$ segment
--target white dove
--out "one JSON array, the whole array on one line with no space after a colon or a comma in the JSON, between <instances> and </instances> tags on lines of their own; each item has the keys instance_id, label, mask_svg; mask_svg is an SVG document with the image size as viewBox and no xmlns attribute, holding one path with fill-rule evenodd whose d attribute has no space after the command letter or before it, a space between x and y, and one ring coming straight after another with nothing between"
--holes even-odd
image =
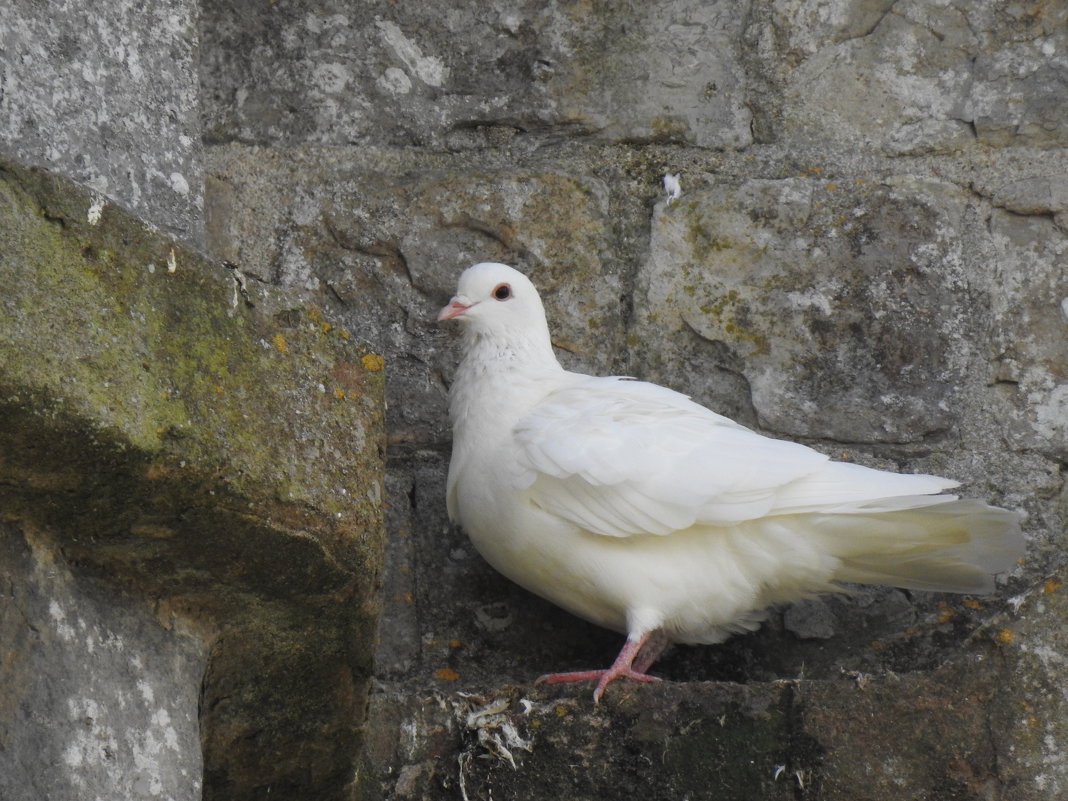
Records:
<instances>
[{"instance_id":1,"label":"white dove","mask_svg":"<svg viewBox=\"0 0 1068 801\"><path fill-rule=\"evenodd\" d=\"M1017 514L943 493L957 482L929 475L896 474L832 460L809 447L760 435L664 387L622 377L594 377L564 370L555 357L541 300L533 284L519 271L500 263L479 263L462 272L457 293L437 318L463 322L463 356L449 394L454 439L447 485L447 510L493 567L518 584L589 621L627 634L625 645L609 669L545 675L539 682L596 680L595 701L615 678L654 681L646 672L668 643L710 644L758 626L767 607L842 589L839 582L862 582L933 591L984 593L994 589L992 574L1009 569L1024 552Z\"/></svg>"}]
</instances>

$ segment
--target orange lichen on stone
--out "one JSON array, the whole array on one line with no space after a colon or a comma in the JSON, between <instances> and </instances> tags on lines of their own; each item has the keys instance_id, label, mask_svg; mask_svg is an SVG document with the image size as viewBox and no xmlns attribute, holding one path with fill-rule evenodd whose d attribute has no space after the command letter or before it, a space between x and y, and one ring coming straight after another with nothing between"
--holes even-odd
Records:
<instances>
[{"instance_id":1,"label":"orange lichen on stone","mask_svg":"<svg viewBox=\"0 0 1068 801\"><path fill-rule=\"evenodd\" d=\"M383 369L385 361L383 357L377 354L369 353L362 357L361 362L364 369L370 371L379 371Z\"/></svg>"}]
</instances>

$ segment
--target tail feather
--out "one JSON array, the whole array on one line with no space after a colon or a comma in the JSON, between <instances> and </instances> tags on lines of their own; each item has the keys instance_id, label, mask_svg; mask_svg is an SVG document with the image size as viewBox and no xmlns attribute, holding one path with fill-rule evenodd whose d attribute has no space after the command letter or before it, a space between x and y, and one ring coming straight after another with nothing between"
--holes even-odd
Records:
<instances>
[{"instance_id":1,"label":"tail feather","mask_svg":"<svg viewBox=\"0 0 1068 801\"><path fill-rule=\"evenodd\" d=\"M917 590L981 594L994 591L993 575L1011 569L1024 553L1019 515L975 500L951 499L931 505L932 497L915 498L916 507L867 512L859 510L841 514L823 514L812 521L828 551L841 561L834 577L836 581L881 584Z\"/></svg>"}]
</instances>

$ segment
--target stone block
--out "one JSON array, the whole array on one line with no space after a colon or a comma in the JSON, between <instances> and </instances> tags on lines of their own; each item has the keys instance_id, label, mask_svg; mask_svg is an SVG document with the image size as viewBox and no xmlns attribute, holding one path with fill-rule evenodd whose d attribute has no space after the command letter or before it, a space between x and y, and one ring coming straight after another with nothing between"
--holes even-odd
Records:
<instances>
[{"instance_id":1,"label":"stone block","mask_svg":"<svg viewBox=\"0 0 1068 801\"><path fill-rule=\"evenodd\" d=\"M386 1L353 5L334 1L308 9L298 0L273 3L268 15L246 0L230 0L204 6L206 135L211 142L419 145L460 149L485 143L499 133L534 132L580 133L618 141L670 141L725 148L745 147L751 140L745 81L737 45L743 20L732 2L680 2L669 16L650 4L630 2L594 10L584 5L499 4L477 9L450 2L431 2L399 9Z\"/></svg>"},{"instance_id":2,"label":"stone block","mask_svg":"<svg viewBox=\"0 0 1068 801\"><path fill-rule=\"evenodd\" d=\"M647 375L660 382L686 389L716 407L717 375L734 371L747 383L757 423L780 434L855 442L917 442L954 424L954 392L967 368L969 297L967 270L960 248L964 198L949 184L904 178L888 182L802 177L693 188L678 204L660 204L654 216L649 258L641 273L634 335ZM697 347L718 369L695 375L689 360Z\"/></svg>"},{"instance_id":3,"label":"stone block","mask_svg":"<svg viewBox=\"0 0 1068 801\"><path fill-rule=\"evenodd\" d=\"M990 229L994 254L991 299L994 321L992 329L992 373L990 380L999 392L995 400L1008 439L1018 448L1035 450L1060 461L1068 454L1068 326L1068 288L1064 281L1064 263L1068 242L1049 212L1023 216L996 208L991 216Z\"/></svg>"},{"instance_id":4,"label":"stone block","mask_svg":"<svg viewBox=\"0 0 1068 801\"><path fill-rule=\"evenodd\" d=\"M193 244L203 244L203 178L200 125L200 93L198 71L198 4L189 0L164 0L147 5L131 0L87 4L64 0L42 3L32 0L13 0L4 5L4 24L0 30L0 151L27 163L41 165L78 181L104 198L129 208L146 220Z\"/></svg>"},{"instance_id":5,"label":"stone block","mask_svg":"<svg viewBox=\"0 0 1068 801\"><path fill-rule=\"evenodd\" d=\"M6 517L0 525L0 579L6 591L0 621L0 796L11 801L43 799L78 799L92 796L150 800L163 794L177 801L198 801L203 792L203 766L198 715L201 682L208 660L208 645L195 633L158 616L144 598L84 579L34 531ZM9 481L11 465L5 460L4 477Z\"/></svg>"},{"instance_id":6,"label":"stone block","mask_svg":"<svg viewBox=\"0 0 1068 801\"><path fill-rule=\"evenodd\" d=\"M382 357L366 349L326 311L298 293L263 286L232 268L208 262L118 209L54 176L8 163L0 167L0 453L0 506L3 516L3 576L15 603L3 606L4 657L0 662L0 709L5 710L0 767L5 798L17 799L101 797L197 797L229 799L339 794L356 780L375 633L382 544Z\"/></svg>"},{"instance_id":7,"label":"stone block","mask_svg":"<svg viewBox=\"0 0 1068 801\"><path fill-rule=\"evenodd\" d=\"M760 51L760 74L768 90L756 113L765 136L864 148L893 155L953 152L976 142L990 146L1060 147L1065 145L1068 119L1061 99L1066 78L1065 66L1053 56L1065 48L1064 6L1053 8L917 2L812 3L805 0L783 0L757 10L748 35Z\"/></svg>"},{"instance_id":8,"label":"stone block","mask_svg":"<svg viewBox=\"0 0 1068 801\"><path fill-rule=\"evenodd\" d=\"M801 679L766 683L695 682L612 686L597 707L580 688L506 687L480 695L437 695L411 699L376 699L375 717L391 724L379 731L372 749L377 762L392 768L382 784L388 796L397 799L493 798L498 799L600 798L615 792L621 784L654 801L682 798L783 799L826 799L830 801L872 801L931 798L990 799L1009 792L1023 801L1043 798L1042 787L1058 792L1064 785L1060 770L1028 766L1042 775L1041 781L1021 780L1028 767L1015 765L1016 737L1060 733L1055 710L1047 714L1024 702L1013 686L1008 628L990 631L974 648L935 671L877 677L860 674L819 681ZM1049 765L1058 765L1060 740L1046 739ZM407 737L389 737L390 731L406 732Z\"/></svg>"}]
</instances>

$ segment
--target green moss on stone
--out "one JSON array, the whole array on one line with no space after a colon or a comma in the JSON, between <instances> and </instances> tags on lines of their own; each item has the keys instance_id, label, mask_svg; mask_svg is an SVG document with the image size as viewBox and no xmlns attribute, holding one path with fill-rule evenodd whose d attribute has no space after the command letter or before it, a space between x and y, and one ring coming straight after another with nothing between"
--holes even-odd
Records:
<instances>
[{"instance_id":1,"label":"green moss on stone","mask_svg":"<svg viewBox=\"0 0 1068 801\"><path fill-rule=\"evenodd\" d=\"M342 439L364 428L368 413L373 419L382 389L383 372L362 369L360 350L332 326L323 326L320 311L270 315L290 303L279 291L260 288L250 309L225 267L210 265L107 205L98 225L88 223L86 196L77 213L78 199L58 197L62 190L52 179L12 167L0 173L0 227L4 232L0 294L0 357L7 383L48 391L67 412L118 433L132 446L149 452L174 451L176 457L209 470L225 469L227 482L239 492L267 483L284 499L312 503L330 512L346 512L357 499L340 492L337 469L314 446L323 428ZM283 353L273 343L277 336L289 343Z\"/></svg>"}]
</instances>

